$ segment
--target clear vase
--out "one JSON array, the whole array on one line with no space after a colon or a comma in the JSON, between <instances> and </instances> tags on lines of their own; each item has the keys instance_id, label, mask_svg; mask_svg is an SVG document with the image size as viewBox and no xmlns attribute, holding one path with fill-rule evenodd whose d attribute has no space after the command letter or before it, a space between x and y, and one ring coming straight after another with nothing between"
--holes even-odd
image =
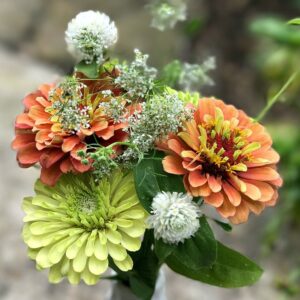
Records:
<instances>
[{"instance_id":1,"label":"clear vase","mask_svg":"<svg viewBox=\"0 0 300 300\"><path fill-rule=\"evenodd\" d=\"M113 283L112 288L110 294L107 298L107 300L141 300L136 296L135 296L131 290L126 286L120 282L119 283L118 281ZM160 270L156 284L154 295L153 294L152 300L167 300L166 296L165 281L165 275L163 271L164 270Z\"/></svg>"}]
</instances>

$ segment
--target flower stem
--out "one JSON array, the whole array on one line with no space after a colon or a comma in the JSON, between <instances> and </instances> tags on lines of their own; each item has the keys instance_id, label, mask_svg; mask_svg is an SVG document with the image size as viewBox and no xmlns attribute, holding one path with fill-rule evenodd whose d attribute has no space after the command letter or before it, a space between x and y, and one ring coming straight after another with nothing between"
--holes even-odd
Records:
<instances>
[{"instance_id":1,"label":"flower stem","mask_svg":"<svg viewBox=\"0 0 300 300\"><path fill-rule=\"evenodd\" d=\"M293 82L299 73L299 71L296 72L291 75L291 76L279 91L275 96L268 101L266 105L255 119L257 121L261 121L272 107L278 101L282 95L288 88Z\"/></svg>"}]
</instances>

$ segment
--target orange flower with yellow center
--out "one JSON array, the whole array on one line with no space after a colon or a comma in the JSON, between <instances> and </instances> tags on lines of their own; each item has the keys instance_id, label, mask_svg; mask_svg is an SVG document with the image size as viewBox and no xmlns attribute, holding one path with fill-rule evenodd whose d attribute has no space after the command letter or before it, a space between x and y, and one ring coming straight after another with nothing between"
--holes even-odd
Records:
<instances>
[{"instance_id":1,"label":"orange flower with yellow center","mask_svg":"<svg viewBox=\"0 0 300 300\"><path fill-rule=\"evenodd\" d=\"M279 156L272 148L272 139L263 126L251 119L242 111L237 109L231 105L226 105L223 101L212 98L199 99L199 104L192 120L185 123L181 131L176 135L171 135L165 143L158 145L160 149L165 151L169 154L163 160L164 171L173 174L184 175L184 184L187 191L195 197L202 197L206 203L215 207L222 217L227 218L233 223L237 224L247 221L250 211L259 214L267 206L275 205L278 195L277 188L282 185L282 180L276 169L276 164L279 160Z\"/></svg>"},{"instance_id":2,"label":"orange flower with yellow center","mask_svg":"<svg viewBox=\"0 0 300 300\"><path fill-rule=\"evenodd\" d=\"M92 81L81 79L84 84L79 84L74 95L67 90L51 85L42 85L39 90L25 97L23 101L25 108L24 113L18 115L15 124L15 128L16 136L11 146L17 151L17 158L18 162L21 167L29 167L37 163L41 164L41 179L43 183L50 185L54 185L62 174L67 172L82 173L87 171L92 167L81 164L81 159L77 154L78 151L86 148L86 144L98 142L101 145L106 146L118 141L123 141L127 138L127 134L123 130L127 125L123 123L116 123L103 113L103 108L99 107L100 102L109 101L109 96L105 96L100 92L109 88L112 89L112 95L118 96L120 91L111 88L109 80L101 79Z\"/></svg>"}]
</instances>

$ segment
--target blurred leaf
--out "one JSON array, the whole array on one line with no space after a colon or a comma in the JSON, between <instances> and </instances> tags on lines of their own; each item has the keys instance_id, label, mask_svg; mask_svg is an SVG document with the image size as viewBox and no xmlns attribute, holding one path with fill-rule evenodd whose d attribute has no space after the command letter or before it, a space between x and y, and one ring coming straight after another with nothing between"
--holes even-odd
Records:
<instances>
[{"instance_id":1,"label":"blurred leaf","mask_svg":"<svg viewBox=\"0 0 300 300\"><path fill-rule=\"evenodd\" d=\"M163 152L156 151L152 151L149 155L145 156L143 160L135 167L134 172L135 183L136 189L139 199L141 203L148 212L151 212L151 206L153 198L160 192L164 191L167 192L180 192L185 193L185 189L183 184L183 180L182 176L168 174L163 170L162 161L165 155Z\"/></svg>"},{"instance_id":2,"label":"blurred leaf","mask_svg":"<svg viewBox=\"0 0 300 300\"><path fill-rule=\"evenodd\" d=\"M300 25L300 18L296 18L291 20L287 23L290 25Z\"/></svg>"},{"instance_id":3,"label":"blurred leaf","mask_svg":"<svg viewBox=\"0 0 300 300\"><path fill-rule=\"evenodd\" d=\"M160 262L163 263L170 254L174 252L176 246L171 245L166 243L164 243L162 239L160 239L155 241L155 252Z\"/></svg>"},{"instance_id":4,"label":"blurred leaf","mask_svg":"<svg viewBox=\"0 0 300 300\"><path fill-rule=\"evenodd\" d=\"M277 18L263 17L264 18L259 18L253 21L250 25L250 30L254 33L259 35L268 37L280 43L296 46L300 46L300 31L295 28L289 26L283 21Z\"/></svg>"},{"instance_id":5,"label":"blurred leaf","mask_svg":"<svg viewBox=\"0 0 300 300\"><path fill-rule=\"evenodd\" d=\"M198 19L194 19L187 22L185 28L185 32L188 36L193 37L197 35L201 30L203 27L204 22L202 18L201 20L200 18Z\"/></svg>"},{"instance_id":6,"label":"blurred leaf","mask_svg":"<svg viewBox=\"0 0 300 300\"><path fill-rule=\"evenodd\" d=\"M86 62L82 61L74 67L76 72L80 72L87 76L89 78L93 79L98 77L99 73L99 66L94 60L92 63L88 64Z\"/></svg>"},{"instance_id":7,"label":"blurred leaf","mask_svg":"<svg viewBox=\"0 0 300 300\"><path fill-rule=\"evenodd\" d=\"M170 87L174 88L177 86L181 72L182 72L182 64L180 61L176 60L173 61L165 66L162 71L161 77L164 84Z\"/></svg>"},{"instance_id":8,"label":"blurred leaf","mask_svg":"<svg viewBox=\"0 0 300 300\"><path fill-rule=\"evenodd\" d=\"M218 242L217 254L217 259L214 265L210 268L203 268L197 271L189 268L173 255L170 255L167 259L168 266L174 271L189 278L203 282L208 284L226 288L234 288L246 286L254 284L262 275L263 271L259 266L241 254L225 246Z\"/></svg>"}]
</instances>

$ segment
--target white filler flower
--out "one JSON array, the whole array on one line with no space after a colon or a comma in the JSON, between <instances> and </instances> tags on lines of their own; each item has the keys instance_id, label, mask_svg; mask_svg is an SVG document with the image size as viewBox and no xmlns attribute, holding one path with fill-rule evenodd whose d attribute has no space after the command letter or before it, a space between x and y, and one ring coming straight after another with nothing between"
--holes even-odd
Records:
<instances>
[{"instance_id":1,"label":"white filler flower","mask_svg":"<svg viewBox=\"0 0 300 300\"><path fill-rule=\"evenodd\" d=\"M106 50L117 42L118 36L118 32L114 22L111 22L109 17L106 14L90 10L91 11L82 12L69 22L68 27L65 33L65 39L70 53L79 61L84 59L87 63L91 63L95 58L99 64L103 61L103 55Z\"/></svg>"},{"instance_id":2,"label":"white filler flower","mask_svg":"<svg viewBox=\"0 0 300 300\"><path fill-rule=\"evenodd\" d=\"M200 226L199 222L200 210L199 206L193 201L193 197L189 195L175 192L160 192L154 198L152 204L152 214L147 221L149 226L154 229L154 234L156 239L161 239L166 243L173 244L177 244L193 236Z\"/></svg>"}]
</instances>

